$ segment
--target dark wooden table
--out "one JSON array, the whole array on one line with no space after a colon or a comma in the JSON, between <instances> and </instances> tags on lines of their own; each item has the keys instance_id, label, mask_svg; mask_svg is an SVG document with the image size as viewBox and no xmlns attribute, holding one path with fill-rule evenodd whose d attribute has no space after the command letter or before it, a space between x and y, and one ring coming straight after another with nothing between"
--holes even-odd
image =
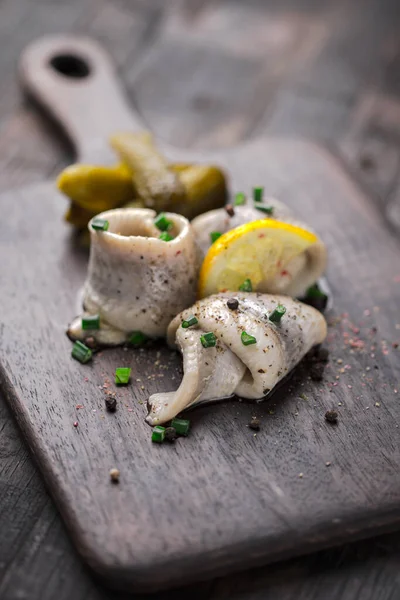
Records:
<instances>
[{"instance_id":1,"label":"dark wooden table","mask_svg":"<svg viewBox=\"0 0 400 600\"><path fill-rule=\"evenodd\" d=\"M304 136L329 146L370 193L371 201L379 203L390 227L400 231L400 6L398 0L337 0L330 2L299 0L223 0L161 1L145 0L0 0L0 189L5 189L51 177L72 158L71 150L37 114L31 106L22 100L14 74L19 53L28 42L42 34L57 32L87 33L97 38L113 54L132 99L150 127L162 138L180 147L227 147L260 134ZM0 398L0 600L94 600L129 597L106 591L91 578L73 549L60 518L31 459L6 404ZM397 600L400 596L400 533L390 535L221 579L169 594L158 594L156 598L231 600L321 600Z\"/></svg>"}]
</instances>

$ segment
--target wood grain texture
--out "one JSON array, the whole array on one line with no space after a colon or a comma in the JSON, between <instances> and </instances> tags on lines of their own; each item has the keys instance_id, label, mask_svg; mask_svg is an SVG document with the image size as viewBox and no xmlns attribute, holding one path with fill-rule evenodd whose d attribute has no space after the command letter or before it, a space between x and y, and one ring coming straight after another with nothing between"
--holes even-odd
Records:
<instances>
[{"instance_id":1,"label":"wood grain texture","mask_svg":"<svg viewBox=\"0 0 400 600\"><path fill-rule=\"evenodd\" d=\"M319 22L328 35L318 52L292 70L278 84L267 80L262 95L268 100L266 112L261 115L248 103L239 115L249 124L239 129L250 137L257 131L302 135L342 146L343 136L347 144L342 150L354 170L375 195L373 199L396 206L396 189L399 173L397 158L399 144L397 120L382 121L376 109L373 121L369 117L369 97L383 94L392 101L399 97L396 82L399 13L397 0L351 2L319 3L282 1L276 7L264 2L248 2L252 16L269 19L273 13L277 22L285 23L285 16L299 15ZM136 75L146 72L140 64L172 19L180 25L169 34L179 38L193 19L192 34L202 24L205 13L209 23L218 23L218 36L213 36L211 27L206 41L201 34L196 41L213 48L221 36L233 40L229 12L240 11L240 2L189 2L169 3L129 0L71 0L61 3L49 0L3 0L0 6L0 34L3 50L0 56L0 187L4 188L39 179L56 171L72 157L30 105L21 104L15 76L15 65L19 54L28 42L43 34L59 32L91 33L110 51L134 101L141 92ZM116 598L93 584L73 551L55 511L43 491L42 483L6 407L3 402L0 412L0 481L20 484L23 490L6 509L0 498L0 523L2 555L0 559L0 597L9 600L20 598L51 600L55 598ZM399 571L399 549L396 536L387 536L383 542L379 539L344 550L334 550L269 569L264 568L244 575L184 591L193 597L234 598L324 598L339 600L358 598L397 598L400 592ZM214 106L201 98L194 101L196 122L201 122L206 135L203 145L226 144L222 136L225 128L208 126ZM152 110L147 115L148 124L165 138L167 133L159 130L163 113L163 96L167 91L167 79L160 96L152 98ZM33 485L48 507L34 518L31 511L29 489ZM240 25L234 36L243 50L253 30L246 26L246 13L242 11ZM190 118L175 122L172 138L184 138ZM219 87L220 98L229 105L232 87ZM203 68L204 88L210 87L209 70ZM196 80L196 54L192 53L192 77ZM9 510L18 512L18 520L9 518ZM11 550L10 544L18 532L18 544ZM188 108L192 106L187 88Z\"/></svg>"}]
</instances>

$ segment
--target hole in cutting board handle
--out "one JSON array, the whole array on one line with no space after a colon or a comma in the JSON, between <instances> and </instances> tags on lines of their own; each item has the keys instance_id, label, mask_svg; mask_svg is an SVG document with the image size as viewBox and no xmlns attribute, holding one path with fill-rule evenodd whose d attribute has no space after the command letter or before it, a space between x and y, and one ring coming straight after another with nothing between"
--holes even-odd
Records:
<instances>
[{"instance_id":1,"label":"hole in cutting board handle","mask_svg":"<svg viewBox=\"0 0 400 600\"><path fill-rule=\"evenodd\" d=\"M90 66L86 60L78 56L71 53L66 54L60 54L55 56L50 59L50 65L59 73L69 78L80 79L88 77L91 72Z\"/></svg>"}]
</instances>

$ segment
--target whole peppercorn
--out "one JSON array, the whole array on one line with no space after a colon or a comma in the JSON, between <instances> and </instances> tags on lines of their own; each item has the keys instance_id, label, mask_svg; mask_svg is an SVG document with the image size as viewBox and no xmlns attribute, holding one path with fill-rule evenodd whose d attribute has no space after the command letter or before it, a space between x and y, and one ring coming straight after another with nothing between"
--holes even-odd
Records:
<instances>
[{"instance_id":1,"label":"whole peppercorn","mask_svg":"<svg viewBox=\"0 0 400 600\"><path fill-rule=\"evenodd\" d=\"M338 413L335 411L334 410L330 410L325 413L325 419L330 423L336 424L338 419Z\"/></svg>"},{"instance_id":2,"label":"whole peppercorn","mask_svg":"<svg viewBox=\"0 0 400 600\"><path fill-rule=\"evenodd\" d=\"M230 217L233 217L235 214L234 207L230 204L229 204L225 206L225 210Z\"/></svg>"},{"instance_id":3,"label":"whole peppercorn","mask_svg":"<svg viewBox=\"0 0 400 600\"><path fill-rule=\"evenodd\" d=\"M96 349L97 348L97 344L95 338L92 336L90 336L85 338L85 345L92 349Z\"/></svg>"},{"instance_id":4,"label":"whole peppercorn","mask_svg":"<svg viewBox=\"0 0 400 600\"><path fill-rule=\"evenodd\" d=\"M235 298L229 298L227 301L227 305L230 310L237 310L237 309L239 305L239 301Z\"/></svg>"},{"instance_id":5,"label":"whole peppercorn","mask_svg":"<svg viewBox=\"0 0 400 600\"><path fill-rule=\"evenodd\" d=\"M117 402L115 397L111 396L107 396L105 400L106 408L109 412L115 412L117 407Z\"/></svg>"},{"instance_id":6,"label":"whole peppercorn","mask_svg":"<svg viewBox=\"0 0 400 600\"><path fill-rule=\"evenodd\" d=\"M164 439L170 442L174 442L177 438L178 437L176 431L177 430L173 427L167 427L165 428L164 437L165 435Z\"/></svg>"},{"instance_id":7,"label":"whole peppercorn","mask_svg":"<svg viewBox=\"0 0 400 600\"><path fill-rule=\"evenodd\" d=\"M111 481L114 483L119 483L120 473L120 471L116 468L112 468L109 473Z\"/></svg>"},{"instance_id":8,"label":"whole peppercorn","mask_svg":"<svg viewBox=\"0 0 400 600\"><path fill-rule=\"evenodd\" d=\"M260 429L260 420L256 417L252 417L251 421L249 423L249 428L254 429L252 430L259 431Z\"/></svg>"}]
</instances>

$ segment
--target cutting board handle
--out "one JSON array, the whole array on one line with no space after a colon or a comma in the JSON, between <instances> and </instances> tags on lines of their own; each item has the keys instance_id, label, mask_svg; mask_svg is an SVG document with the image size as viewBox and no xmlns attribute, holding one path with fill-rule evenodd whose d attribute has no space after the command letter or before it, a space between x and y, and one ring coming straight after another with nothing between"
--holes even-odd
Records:
<instances>
[{"instance_id":1,"label":"cutting board handle","mask_svg":"<svg viewBox=\"0 0 400 600\"><path fill-rule=\"evenodd\" d=\"M28 46L20 56L19 71L22 86L31 98L41 106L63 129L74 146L79 161L91 163L107 158L111 161L115 160L107 143L110 134L120 130L136 130L144 128L139 118L129 106L110 57L97 43L88 38L72 36L57 35L40 38Z\"/></svg>"}]
</instances>

